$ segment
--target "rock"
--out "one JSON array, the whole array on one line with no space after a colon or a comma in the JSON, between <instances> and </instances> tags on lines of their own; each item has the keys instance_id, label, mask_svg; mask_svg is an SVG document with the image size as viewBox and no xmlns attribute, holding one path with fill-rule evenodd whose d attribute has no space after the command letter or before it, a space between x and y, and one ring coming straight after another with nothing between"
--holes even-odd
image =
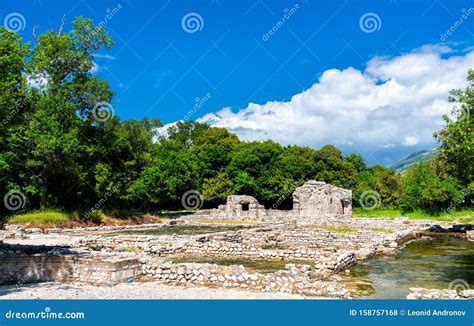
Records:
<instances>
[{"instance_id":1,"label":"rock","mask_svg":"<svg viewBox=\"0 0 474 326\"><path fill-rule=\"evenodd\" d=\"M460 292L459 291L459 296L466 299L474 299L474 290L464 290Z\"/></svg>"}]
</instances>

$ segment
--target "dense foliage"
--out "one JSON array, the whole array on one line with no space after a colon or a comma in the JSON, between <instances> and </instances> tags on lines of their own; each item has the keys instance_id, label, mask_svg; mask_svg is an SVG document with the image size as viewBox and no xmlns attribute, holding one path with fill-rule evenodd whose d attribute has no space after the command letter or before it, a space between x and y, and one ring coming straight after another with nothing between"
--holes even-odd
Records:
<instances>
[{"instance_id":1,"label":"dense foliage","mask_svg":"<svg viewBox=\"0 0 474 326\"><path fill-rule=\"evenodd\" d=\"M378 195L376 203L383 207L400 207L406 210L418 209L438 210L457 205L467 206L472 197L474 146L472 109L474 72L469 73L470 86L465 90L452 91L452 101L458 104L453 118L445 117L446 125L436 136L441 143L441 160L417 165L401 176L394 171L382 166L368 167L361 156L356 154L345 156L335 146L327 145L319 149L296 146L283 146L270 140L262 142L245 142L226 130L195 122L180 122L168 130L168 136L157 136L156 129L162 125L159 119L150 119L121 121L116 115L101 120L100 103L110 103L113 95L108 83L91 73L94 52L114 45L106 29L93 26L92 20L80 17L76 19L70 32L51 30L39 36L34 44L24 43L18 34L0 28L0 193L2 197L10 191L20 191L26 199L24 209L56 208L89 212L92 208L118 212L122 209L146 210L165 209L181 209L181 195L190 190L201 192L206 207L213 207L225 201L226 196L233 193L252 195L268 207L284 209L291 208L291 193L308 179L315 179L353 190L354 205L359 206L359 199L369 192L374 192ZM3 205L0 214L12 214Z\"/></svg>"}]
</instances>

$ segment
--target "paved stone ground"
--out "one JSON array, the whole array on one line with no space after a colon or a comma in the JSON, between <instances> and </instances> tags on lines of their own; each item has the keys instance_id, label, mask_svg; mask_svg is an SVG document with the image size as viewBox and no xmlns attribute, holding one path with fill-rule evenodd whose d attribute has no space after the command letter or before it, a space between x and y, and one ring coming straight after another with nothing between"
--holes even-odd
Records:
<instances>
[{"instance_id":1,"label":"paved stone ground","mask_svg":"<svg viewBox=\"0 0 474 326\"><path fill-rule=\"evenodd\" d=\"M262 293L224 288L192 287L182 287L165 285L155 282L124 284L120 284L113 286L99 286L77 283L72 283L64 284L56 282L47 282L38 284L24 285L18 288L16 285L8 286L0 286L0 300L3 299L303 299L303 296L284 293Z\"/></svg>"}]
</instances>

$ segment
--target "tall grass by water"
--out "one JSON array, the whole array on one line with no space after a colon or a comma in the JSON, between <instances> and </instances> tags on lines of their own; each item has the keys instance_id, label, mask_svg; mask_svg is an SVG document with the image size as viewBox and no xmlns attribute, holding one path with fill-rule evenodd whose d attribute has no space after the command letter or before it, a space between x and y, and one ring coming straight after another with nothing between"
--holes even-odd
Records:
<instances>
[{"instance_id":1,"label":"tall grass by water","mask_svg":"<svg viewBox=\"0 0 474 326\"><path fill-rule=\"evenodd\" d=\"M355 208L353 212L353 217L375 218L384 217L394 218L405 217L415 220L433 220L443 222L453 222L455 221L463 223L474 223L474 209L469 209L455 210L435 212L429 212L421 210L418 210L410 212L404 212L398 209L380 209L366 210L359 208Z\"/></svg>"}]
</instances>

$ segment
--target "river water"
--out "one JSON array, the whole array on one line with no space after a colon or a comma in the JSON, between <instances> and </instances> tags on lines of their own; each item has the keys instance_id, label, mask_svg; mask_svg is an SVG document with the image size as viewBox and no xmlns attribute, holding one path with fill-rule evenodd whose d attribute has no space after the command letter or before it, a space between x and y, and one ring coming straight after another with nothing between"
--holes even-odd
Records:
<instances>
[{"instance_id":1,"label":"river water","mask_svg":"<svg viewBox=\"0 0 474 326\"><path fill-rule=\"evenodd\" d=\"M408 295L410 287L419 287L439 289L445 289L454 286L458 289L467 288L474 289L474 242L459 238L443 237L426 240L419 240L409 244L393 257L379 256L369 259L353 267L350 276L342 276L353 297L368 299L404 299Z\"/></svg>"}]
</instances>

